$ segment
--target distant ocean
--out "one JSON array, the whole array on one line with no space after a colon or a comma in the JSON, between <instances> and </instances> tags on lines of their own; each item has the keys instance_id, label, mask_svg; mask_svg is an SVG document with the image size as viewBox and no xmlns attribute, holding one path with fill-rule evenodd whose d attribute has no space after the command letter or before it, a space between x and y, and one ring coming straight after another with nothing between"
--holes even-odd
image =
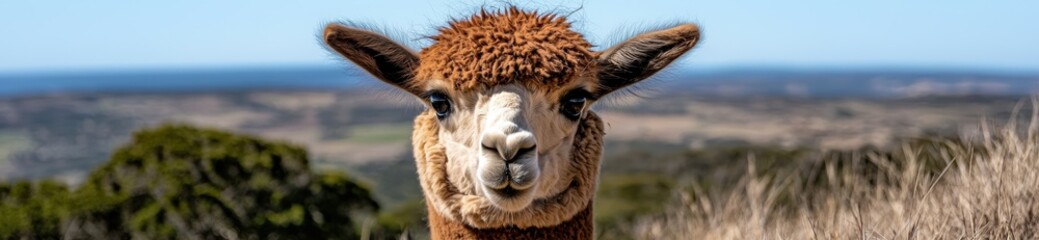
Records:
<instances>
[{"instance_id":1,"label":"distant ocean","mask_svg":"<svg viewBox=\"0 0 1039 240\"><path fill-rule=\"evenodd\" d=\"M0 74L0 96L18 96L48 94L128 92L214 91L229 90L270 89L347 89L359 86L359 80L368 77L346 68L318 67L309 68L247 68L213 69L161 70L108 71L71 72L43 73Z\"/></svg>"},{"instance_id":2,"label":"distant ocean","mask_svg":"<svg viewBox=\"0 0 1039 240\"><path fill-rule=\"evenodd\" d=\"M705 71L674 71L662 74L643 86L652 90L689 92L698 95L739 96L841 97L865 97L869 98L939 96L1023 96L1039 94L1039 74L1005 74L986 72L905 70L868 70L822 71L759 69L740 69ZM366 74L356 69L343 67L298 67L294 68L240 68L218 69L65 72L49 73L0 74L0 97L89 93L227 91L266 89L293 90L337 90L379 85Z\"/></svg>"}]
</instances>

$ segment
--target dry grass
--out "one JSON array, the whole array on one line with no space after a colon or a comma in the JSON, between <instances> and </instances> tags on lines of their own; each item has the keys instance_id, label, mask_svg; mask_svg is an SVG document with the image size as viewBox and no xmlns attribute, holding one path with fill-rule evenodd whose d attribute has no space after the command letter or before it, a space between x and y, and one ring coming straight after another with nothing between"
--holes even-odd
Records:
<instances>
[{"instance_id":1,"label":"dry grass","mask_svg":"<svg viewBox=\"0 0 1039 240\"><path fill-rule=\"evenodd\" d=\"M637 239L944 239L1039 239L1039 109L1039 100L1033 100L1032 119L1026 126L1016 124L1016 120L997 128L982 123L979 136L968 143L941 143L937 157L946 167L931 171L917 150L907 146L901 149L907 157L901 162L880 155L862 156L857 160L871 162L882 170L864 174L851 174L849 169L828 165L823 172L824 187L805 188L800 176L774 177L756 175L752 165L738 187L721 193L706 193L694 190L683 196L667 215L644 219L635 225L633 231Z\"/></svg>"}]
</instances>

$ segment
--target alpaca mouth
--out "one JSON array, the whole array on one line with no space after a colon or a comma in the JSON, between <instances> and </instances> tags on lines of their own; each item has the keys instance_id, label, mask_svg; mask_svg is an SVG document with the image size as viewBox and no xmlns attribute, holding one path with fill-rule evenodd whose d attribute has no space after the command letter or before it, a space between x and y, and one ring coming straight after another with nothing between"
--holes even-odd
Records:
<instances>
[{"instance_id":1,"label":"alpaca mouth","mask_svg":"<svg viewBox=\"0 0 1039 240\"><path fill-rule=\"evenodd\" d=\"M519 164L508 164L504 167L496 174L488 174L483 182L484 186L492 190L504 193L512 193L521 192L532 187L536 179L536 174L530 174L530 171L523 168L530 167Z\"/></svg>"},{"instance_id":2,"label":"alpaca mouth","mask_svg":"<svg viewBox=\"0 0 1039 240\"><path fill-rule=\"evenodd\" d=\"M537 184L540 174L539 164L536 157L526 157L510 162L503 161L493 158L480 160L476 174L476 179L480 184L480 190L487 199L493 204L499 208L508 212L514 212L519 211L527 207L532 201L537 190Z\"/></svg>"},{"instance_id":3,"label":"alpaca mouth","mask_svg":"<svg viewBox=\"0 0 1039 240\"><path fill-rule=\"evenodd\" d=\"M483 188L484 196L488 198L495 205L499 208L506 211L511 212L519 211L528 206L531 202L535 191L532 184L534 179L526 179L516 176L515 172L507 170L503 170L495 180L490 182L485 182Z\"/></svg>"},{"instance_id":4,"label":"alpaca mouth","mask_svg":"<svg viewBox=\"0 0 1039 240\"><path fill-rule=\"evenodd\" d=\"M487 164L488 167L480 170L479 179L483 186L492 189L514 188L516 190L526 190L532 187L539 176L536 171L537 164L532 162L514 163Z\"/></svg>"},{"instance_id":5,"label":"alpaca mouth","mask_svg":"<svg viewBox=\"0 0 1039 240\"><path fill-rule=\"evenodd\" d=\"M483 188L484 196L493 204L498 208L507 212L517 212L529 206L533 200L534 191L531 189L520 189L510 186L506 186L502 188L493 188L487 187Z\"/></svg>"},{"instance_id":6,"label":"alpaca mouth","mask_svg":"<svg viewBox=\"0 0 1039 240\"><path fill-rule=\"evenodd\" d=\"M504 198L512 198L522 193L522 190L517 189L510 186L506 186L505 188L499 189L494 189L493 192L497 195Z\"/></svg>"}]
</instances>

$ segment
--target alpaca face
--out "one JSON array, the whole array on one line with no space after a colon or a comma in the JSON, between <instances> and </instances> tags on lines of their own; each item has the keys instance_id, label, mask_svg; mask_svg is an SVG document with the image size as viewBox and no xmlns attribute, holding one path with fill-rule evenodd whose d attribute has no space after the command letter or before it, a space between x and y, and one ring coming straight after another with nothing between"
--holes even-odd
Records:
<instances>
[{"instance_id":1,"label":"alpaca face","mask_svg":"<svg viewBox=\"0 0 1039 240\"><path fill-rule=\"evenodd\" d=\"M556 89L541 91L528 88L520 84L511 84L485 88L478 91L463 92L452 89L433 87L428 90L426 102L431 110L436 111L440 123L439 134L440 144L445 147L448 160L449 177L455 185L485 197L502 210L513 212L526 208L534 199L551 197L565 189L573 176L567 174L572 170L569 164L578 120L583 117L592 102L587 81L574 80L572 84Z\"/></svg>"},{"instance_id":2,"label":"alpaca face","mask_svg":"<svg viewBox=\"0 0 1039 240\"><path fill-rule=\"evenodd\" d=\"M324 39L330 48L367 71L380 80L416 96L438 119L438 143L446 150L448 178L453 187L464 194L480 196L504 212L520 212L528 209L536 199L550 198L571 187L575 169L599 168L599 166L577 166L571 163L572 152L590 149L574 149L573 143L580 121L594 101L610 93L646 79L692 48L700 37L696 25L684 24L636 36L601 52L594 52L582 35L571 30L568 22L562 17L526 12L513 8L503 12L481 13L468 19L453 22L431 38L434 43L417 54L379 34L360 28L335 24L325 27Z\"/></svg>"}]
</instances>

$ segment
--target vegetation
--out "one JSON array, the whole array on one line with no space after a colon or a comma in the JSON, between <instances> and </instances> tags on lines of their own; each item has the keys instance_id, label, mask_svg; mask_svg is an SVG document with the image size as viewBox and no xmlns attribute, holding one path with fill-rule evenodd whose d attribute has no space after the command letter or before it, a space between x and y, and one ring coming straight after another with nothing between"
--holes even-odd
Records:
<instances>
[{"instance_id":1,"label":"vegetation","mask_svg":"<svg viewBox=\"0 0 1039 240\"><path fill-rule=\"evenodd\" d=\"M410 141L411 133L412 129L410 124L403 123L405 124L373 124L356 126L350 127L347 141L352 141L352 142L372 145L385 144L391 144Z\"/></svg>"},{"instance_id":2,"label":"vegetation","mask_svg":"<svg viewBox=\"0 0 1039 240\"><path fill-rule=\"evenodd\" d=\"M8 131L0 130L0 156L8 156L21 150L29 147L30 143L29 139L22 134L18 132L14 131ZM0 166L5 165L8 159L4 158L0 158Z\"/></svg>"},{"instance_id":3,"label":"vegetation","mask_svg":"<svg viewBox=\"0 0 1039 240\"><path fill-rule=\"evenodd\" d=\"M680 206L668 205L673 201L679 201L683 198L698 197L723 193L742 186L748 174L765 178L785 181L783 187L798 192L785 191L775 196L775 207L785 209L796 206L802 198L825 194L824 190L833 184L826 174L836 168L841 175L855 175L867 180L873 185L890 183L878 178L877 173L887 168L902 168L910 158L920 161L926 173L937 174L948 164L942 160L942 154L952 150L961 150L967 148L959 138L930 137L903 141L903 146L917 151L909 152L868 146L853 150L831 151L820 151L802 148L789 149L778 147L737 145L695 150L683 149L672 149L665 144L651 148L639 147L612 154L605 163L596 202L595 215L600 238L607 239L631 239L636 232L635 227L649 216L657 216L671 212ZM863 156L883 157L890 162L866 161ZM639 159L639 161L623 161L626 159Z\"/></svg>"},{"instance_id":4,"label":"vegetation","mask_svg":"<svg viewBox=\"0 0 1039 240\"><path fill-rule=\"evenodd\" d=\"M136 132L131 143L118 149L107 163L93 171L83 185L74 190L62 184L50 181L0 184L0 236L5 239L46 239L61 238L84 239L118 239L135 238L158 239L204 238L251 239L357 239L360 235L360 226L354 219L358 216L376 211L379 207L367 187L340 173L311 173L305 150L300 147L221 132L178 125L168 125L155 129Z\"/></svg>"},{"instance_id":5,"label":"vegetation","mask_svg":"<svg viewBox=\"0 0 1039 240\"><path fill-rule=\"evenodd\" d=\"M745 174L733 188L712 192L697 189L680 193L675 204L668 207L671 211L643 219L633 227L633 237L643 239L684 239L691 236L713 239L916 239L1039 239L1039 168L1039 111L1034 111L1031 122L1024 130L1014 121L999 129L993 130L983 124L979 138L972 141L919 141L904 145L892 153L884 154L876 153L826 155L815 163L816 168L806 168L775 175L763 174L751 157ZM784 203L783 198L793 198L797 201Z\"/></svg>"},{"instance_id":6,"label":"vegetation","mask_svg":"<svg viewBox=\"0 0 1039 240\"><path fill-rule=\"evenodd\" d=\"M0 184L0 224L0 237L7 239L25 238L30 239L55 239L60 238L61 223L68 219L70 206L69 189L63 184L52 181L42 181L34 183L24 181L11 184Z\"/></svg>"}]
</instances>

